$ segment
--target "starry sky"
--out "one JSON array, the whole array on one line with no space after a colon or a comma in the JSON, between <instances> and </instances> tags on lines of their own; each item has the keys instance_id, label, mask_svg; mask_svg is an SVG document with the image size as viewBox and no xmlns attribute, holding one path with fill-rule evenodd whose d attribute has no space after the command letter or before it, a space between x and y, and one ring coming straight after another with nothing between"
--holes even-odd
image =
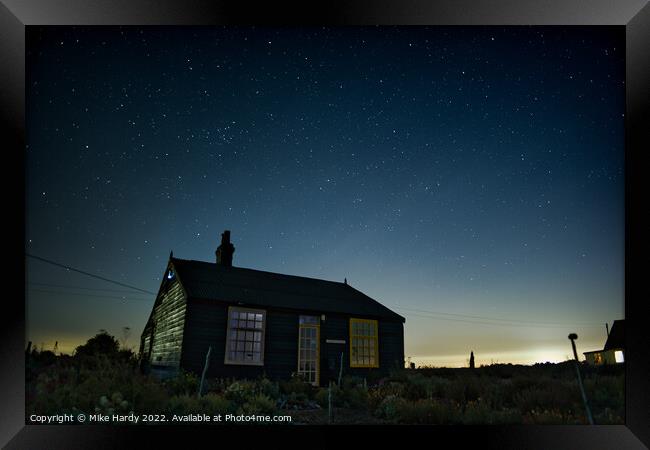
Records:
<instances>
[{"instance_id":1,"label":"starry sky","mask_svg":"<svg viewBox=\"0 0 650 450\"><path fill-rule=\"evenodd\" d=\"M623 27L385 27L281 28L229 27L27 27L26 253L150 292L157 292L171 249L178 258L212 261L223 229L232 230L235 266L340 281L344 280L405 317L405 355L420 365L465 366L473 349L477 364L564 361L572 352L567 333L578 332L578 352L601 349L606 338L605 323L624 317L624 33ZM69 352L103 328L136 350L155 297L26 256L26 338L40 348Z\"/></svg>"}]
</instances>

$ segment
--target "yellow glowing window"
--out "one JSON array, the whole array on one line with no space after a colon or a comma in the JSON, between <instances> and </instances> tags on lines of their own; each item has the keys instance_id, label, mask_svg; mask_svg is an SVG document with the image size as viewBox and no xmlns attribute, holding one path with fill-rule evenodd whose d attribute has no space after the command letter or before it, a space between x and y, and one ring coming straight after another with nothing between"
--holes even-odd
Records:
<instances>
[{"instance_id":1,"label":"yellow glowing window","mask_svg":"<svg viewBox=\"0 0 650 450\"><path fill-rule=\"evenodd\" d=\"M378 322L374 320L360 319L350 318L350 367L363 367L374 368L379 367L378 348Z\"/></svg>"}]
</instances>

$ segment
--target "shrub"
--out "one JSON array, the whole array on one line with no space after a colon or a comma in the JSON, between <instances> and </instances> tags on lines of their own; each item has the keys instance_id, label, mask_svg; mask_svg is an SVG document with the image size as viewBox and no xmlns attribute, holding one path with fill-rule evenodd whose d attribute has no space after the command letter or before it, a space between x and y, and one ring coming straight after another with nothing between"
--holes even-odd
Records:
<instances>
[{"instance_id":1,"label":"shrub","mask_svg":"<svg viewBox=\"0 0 650 450\"><path fill-rule=\"evenodd\" d=\"M380 403L376 410L374 412L375 416L393 421L397 419L398 403L403 402L403 399L401 399L395 395L386 395Z\"/></svg>"},{"instance_id":2,"label":"shrub","mask_svg":"<svg viewBox=\"0 0 650 450\"><path fill-rule=\"evenodd\" d=\"M551 409L535 409L525 414L522 421L527 424L582 424L586 423L586 419L582 419L569 412L563 412L558 409L555 408Z\"/></svg>"},{"instance_id":3,"label":"shrub","mask_svg":"<svg viewBox=\"0 0 650 450\"><path fill-rule=\"evenodd\" d=\"M254 394L253 386L248 382L244 381L236 381L232 383L225 389L224 394L225 398L229 400L238 405L242 405L248 398L253 396Z\"/></svg>"},{"instance_id":4,"label":"shrub","mask_svg":"<svg viewBox=\"0 0 650 450\"><path fill-rule=\"evenodd\" d=\"M109 398L106 396L101 396L98 401L97 401L93 412L111 415L115 413L128 414L133 411L132 410L131 406L127 400L125 400L120 392L114 392Z\"/></svg>"},{"instance_id":5,"label":"shrub","mask_svg":"<svg viewBox=\"0 0 650 450\"><path fill-rule=\"evenodd\" d=\"M369 397L368 390L362 386L357 386L350 388L343 391L343 405L354 409L366 409L368 406L368 401Z\"/></svg>"},{"instance_id":6,"label":"shrub","mask_svg":"<svg viewBox=\"0 0 650 450\"><path fill-rule=\"evenodd\" d=\"M521 414L517 411L513 409L492 409L485 401L470 401L465 406L461 419L463 424L516 424L521 423L522 419Z\"/></svg>"},{"instance_id":7,"label":"shrub","mask_svg":"<svg viewBox=\"0 0 650 450\"><path fill-rule=\"evenodd\" d=\"M182 395L172 396L169 400L167 411L172 414L177 414L181 415L188 414L206 414L211 415L235 413L237 409L235 405L223 396L213 393L209 393L199 398L197 395Z\"/></svg>"},{"instance_id":8,"label":"shrub","mask_svg":"<svg viewBox=\"0 0 650 450\"><path fill-rule=\"evenodd\" d=\"M364 386L368 384L365 379L361 377L347 375L342 378L341 383L341 387L343 390L352 389L359 386Z\"/></svg>"},{"instance_id":9,"label":"shrub","mask_svg":"<svg viewBox=\"0 0 650 450\"><path fill-rule=\"evenodd\" d=\"M449 388L450 381L448 379L437 376L429 376L428 379L428 385L429 393L431 397L444 398Z\"/></svg>"},{"instance_id":10,"label":"shrub","mask_svg":"<svg viewBox=\"0 0 650 450\"><path fill-rule=\"evenodd\" d=\"M134 382L127 398L130 398L135 412L138 413L150 413L159 411L163 411L169 399L168 393L158 381L150 377L138 376Z\"/></svg>"},{"instance_id":11,"label":"shrub","mask_svg":"<svg viewBox=\"0 0 650 450\"><path fill-rule=\"evenodd\" d=\"M398 423L416 424L450 424L459 423L462 416L457 404L446 402L436 399L426 399L408 402L403 399L399 399L395 404L396 419Z\"/></svg>"},{"instance_id":12,"label":"shrub","mask_svg":"<svg viewBox=\"0 0 650 450\"><path fill-rule=\"evenodd\" d=\"M75 350L75 356L85 356L108 355L115 355L119 349L119 344L117 340L106 332L102 331L88 340L85 344L78 346Z\"/></svg>"},{"instance_id":13,"label":"shrub","mask_svg":"<svg viewBox=\"0 0 650 450\"><path fill-rule=\"evenodd\" d=\"M602 411L609 410L621 417L624 415L625 403L624 393L625 382L624 375L614 376L601 375L587 378L584 382L585 391L593 410L594 414Z\"/></svg>"},{"instance_id":14,"label":"shrub","mask_svg":"<svg viewBox=\"0 0 650 450\"><path fill-rule=\"evenodd\" d=\"M466 388L465 384L462 379L457 379L446 383L445 388L440 397L452 400L459 403L464 403L466 400L465 394Z\"/></svg>"},{"instance_id":15,"label":"shrub","mask_svg":"<svg viewBox=\"0 0 650 450\"><path fill-rule=\"evenodd\" d=\"M213 415L235 413L236 409L235 405L224 397L225 396L214 394L207 394L202 396L200 400L200 405L201 409L200 412Z\"/></svg>"},{"instance_id":16,"label":"shrub","mask_svg":"<svg viewBox=\"0 0 650 450\"><path fill-rule=\"evenodd\" d=\"M278 400L280 396L280 389L278 383L270 381L268 378L263 377L257 381L256 386L256 391L261 394L265 395L274 400Z\"/></svg>"},{"instance_id":17,"label":"shrub","mask_svg":"<svg viewBox=\"0 0 650 450\"><path fill-rule=\"evenodd\" d=\"M272 399L266 395L262 394L258 394L249 399L246 403L242 406L241 411L242 414L261 415L270 415L276 413L276 402Z\"/></svg>"},{"instance_id":18,"label":"shrub","mask_svg":"<svg viewBox=\"0 0 650 450\"><path fill-rule=\"evenodd\" d=\"M279 388L281 393L287 395L294 393L296 396L300 396L302 398L312 398L313 394L312 385L304 381L303 377L297 375L293 375L288 381L281 381L279 384Z\"/></svg>"},{"instance_id":19,"label":"shrub","mask_svg":"<svg viewBox=\"0 0 650 450\"><path fill-rule=\"evenodd\" d=\"M164 384L171 395L190 395L198 393L199 384L199 380L197 376L191 372L181 371L174 377L165 380Z\"/></svg>"},{"instance_id":20,"label":"shrub","mask_svg":"<svg viewBox=\"0 0 650 450\"><path fill-rule=\"evenodd\" d=\"M331 388L332 406L339 407L344 406L344 397L343 392L336 384L332 384ZM319 388L315 395L315 399L318 404L323 408L328 408L329 394L329 388Z\"/></svg>"},{"instance_id":21,"label":"shrub","mask_svg":"<svg viewBox=\"0 0 650 450\"><path fill-rule=\"evenodd\" d=\"M407 370L402 368L398 369L390 370L389 374L388 381L391 381L404 383L408 381L408 378L409 374Z\"/></svg>"},{"instance_id":22,"label":"shrub","mask_svg":"<svg viewBox=\"0 0 650 450\"><path fill-rule=\"evenodd\" d=\"M402 396L407 399L412 400L417 400L427 398L429 398L431 393L430 385L429 381L425 377L420 374L416 374L407 378L407 380L403 386Z\"/></svg>"},{"instance_id":23,"label":"shrub","mask_svg":"<svg viewBox=\"0 0 650 450\"><path fill-rule=\"evenodd\" d=\"M572 383L556 381L558 382L542 387L532 387L524 389L514 394L513 399L513 405L523 412L535 410L547 410L551 409L574 410L579 407L582 402L579 388L577 382Z\"/></svg>"},{"instance_id":24,"label":"shrub","mask_svg":"<svg viewBox=\"0 0 650 450\"><path fill-rule=\"evenodd\" d=\"M226 389L230 384L227 379L219 378L212 378L204 381L205 387L205 391L203 392L210 393L208 392L217 393L224 393Z\"/></svg>"}]
</instances>

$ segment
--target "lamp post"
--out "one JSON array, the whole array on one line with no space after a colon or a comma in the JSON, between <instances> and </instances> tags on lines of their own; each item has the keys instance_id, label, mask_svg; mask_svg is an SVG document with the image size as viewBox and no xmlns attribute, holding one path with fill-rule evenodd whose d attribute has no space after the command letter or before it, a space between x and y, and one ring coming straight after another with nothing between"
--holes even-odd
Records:
<instances>
[{"instance_id":1,"label":"lamp post","mask_svg":"<svg viewBox=\"0 0 650 450\"><path fill-rule=\"evenodd\" d=\"M579 362L576 348L575 341L578 337L575 333L568 334L568 338L571 342L575 361L576 372L579 386L581 391L583 402L585 406L587 417L590 424L592 425L594 424L591 412L584 389L579 368Z\"/></svg>"}]
</instances>

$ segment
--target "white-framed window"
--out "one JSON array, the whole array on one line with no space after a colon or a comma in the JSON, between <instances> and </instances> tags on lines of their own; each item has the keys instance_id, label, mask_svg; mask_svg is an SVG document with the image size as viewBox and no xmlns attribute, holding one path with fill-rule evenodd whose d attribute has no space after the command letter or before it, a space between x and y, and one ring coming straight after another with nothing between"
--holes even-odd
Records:
<instances>
[{"instance_id":1,"label":"white-framed window","mask_svg":"<svg viewBox=\"0 0 650 450\"><path fill-rule=\"evenodd\" d=\"M230 306L228 309L228 317L225 360L225 364L253 365L263 365L264 359L264 336L266 317L266 311L257 309L246 308Z\"/></svg>"}]
</instances>

